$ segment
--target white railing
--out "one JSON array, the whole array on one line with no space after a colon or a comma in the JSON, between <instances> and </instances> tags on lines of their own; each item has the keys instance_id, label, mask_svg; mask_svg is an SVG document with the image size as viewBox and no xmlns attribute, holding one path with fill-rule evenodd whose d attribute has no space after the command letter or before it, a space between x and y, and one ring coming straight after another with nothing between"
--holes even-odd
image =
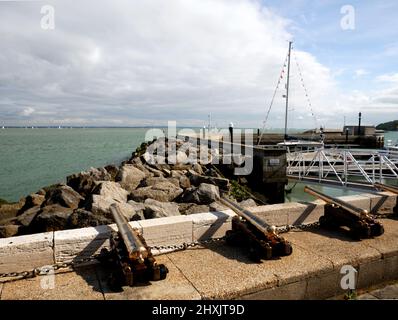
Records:
<instances>
[{"instance_id":1,"label":"white railing","mask_svg":"<svg viewBox=\"0 0 398 320\"><path fill-rule=\"evenodd\" d=\"M340 149L330 148L332 149L318 148L310 151L298 151L290 152L288 149L287 158L287 175L292 178L318 180L318 182L332 181L344 186L354 182L360 182L373 185L376 182L382 182L383 179L398 179L398 151L376 150L360 150Z\"/></svg>"}]
</instances>

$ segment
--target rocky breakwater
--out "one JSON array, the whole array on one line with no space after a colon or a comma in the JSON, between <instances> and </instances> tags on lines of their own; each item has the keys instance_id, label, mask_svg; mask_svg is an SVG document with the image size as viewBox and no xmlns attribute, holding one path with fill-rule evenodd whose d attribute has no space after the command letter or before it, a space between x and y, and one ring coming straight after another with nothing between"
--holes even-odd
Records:
<instances>
[{"instance_id":1,"label":"rocky breakwater","mask_svg":"<svg viewBox=\"0 0 398 320\"><path fill-rule=\"evenodd\" d=\"M139 220L198 213L225 209L217 201L220 195L220 190L228 192L230 185L229 181L218 174L209 163L214 155L210 150L200 155L201 159L196 158L200 153L198 148L180 140L172 140L159 139L149 143L143 143L133 154L131 158L118 166L112 165L101 168L95 168L66 177L66 184L58 184L43 188L35 193L23 198L18 203L3 203L0 207L0 237L5 237L42 232L102 225L113 223L109 208L111 204L118 203L128 220ZM170 144L177 149L184 144L185 151L172 152L170 156L164 155ZM252 199L241 204L245 206L253 206L255 203Z\"/></svg>"}]
</instances>

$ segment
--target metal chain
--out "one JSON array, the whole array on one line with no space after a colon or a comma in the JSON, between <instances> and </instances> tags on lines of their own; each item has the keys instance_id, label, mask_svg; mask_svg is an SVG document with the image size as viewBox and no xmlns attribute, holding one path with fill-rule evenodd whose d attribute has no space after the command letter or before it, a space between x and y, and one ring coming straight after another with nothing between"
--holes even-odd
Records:
<instances>
[{"instance_id":1,"label":"metal chain","mask_svg":"<svg viewBox=\"0 0 398 320\"><path fill-rule=\"evenodd\" d=\"M0 273L0 279L5 278L14 278L18 278L18 280L36 277L37 276L41 276L48 275L50 271L56 271L60 269L71 268L69 267L74 267L81 264L90 262L99 259L100 255L96 255L91 257L83 258L79 259L68 262L61 262L46 266L34 268L34 269L27 271Z\"/></svg>"},{"instance_id":2,"label":"metal chain","mask_svg":"<svg viewBox=\"0 0 398 320\"><path fill-rule=\"evenodd\" d=\"M180 251L202 245L214 243L218 243L226 239L225 235L224 237L205 239L207 240L194 241L189 243L185 242L181 244L175 245L170 245L152 246L148 247L152 250L165 250ZM163 253L167 253L169 252L165 252Z\"/></svg>"},{"instance_id":3,"label":"metal chain","mask_svg":"<svg viewBox=\"0 0 398 320\"><path fill-rule=\"evenodd\" d=\"M314 223L309 223L297 225L288 225L280 227L277 227L276 230L279 233L277 234L286 233L292 231L298 230L303 231L315 228L315 227L319 227L319 222L312 222Z\"/></svg>"}]
</instances>

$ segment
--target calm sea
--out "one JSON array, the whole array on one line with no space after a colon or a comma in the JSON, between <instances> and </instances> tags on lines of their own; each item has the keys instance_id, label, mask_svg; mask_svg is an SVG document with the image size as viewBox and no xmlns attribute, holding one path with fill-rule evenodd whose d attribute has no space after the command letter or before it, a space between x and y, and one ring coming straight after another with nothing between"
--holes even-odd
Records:
<instances>
[{"instance_id":1,"label":"calm sea","mask_svg":"<svg viewBox=\"0 0 398 320\"><path fill-rule=\"evenodd\" d=\"M9 128L0 130L0 197L9 201L14 201L45 186L64 181L66 176L92 167L98 167L110 164L116 164L128 158L135 149L144 139L147 128L94 128L80 129L76 128L70 129L20 129ZM304 200L307 195L303 195L299 185L289 196L287 200ZM387 132L384 140L392 139L395 143L398 139L398 132ZM343 190L330 189L336 196L348 192Z\"/></svg>"}]
</instances>

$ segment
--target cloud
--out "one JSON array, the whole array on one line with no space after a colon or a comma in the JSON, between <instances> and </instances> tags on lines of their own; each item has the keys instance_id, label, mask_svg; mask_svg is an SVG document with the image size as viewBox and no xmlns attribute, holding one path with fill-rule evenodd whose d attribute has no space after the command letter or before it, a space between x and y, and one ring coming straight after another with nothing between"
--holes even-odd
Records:
<instances>
[{"instance_id":1,"label":"cloud","mask_svg":"<svg viewBox=\"0 0 398 320\"><path fill-rule=\"evenodd\" d=\"M362 77L362 76L370 74L368 73L370 72L364 69L356 69L354 73L356 78Z\"/></svg>"},{"instance_id":2,"label":"cloud","mask_svg":"<svg viewBox=\"0 0 398 320\"><path fill-rule=\"evenodd\" d=\"M398 83L398 73L394 73L396 74L384 74L376 77L376 81L382 82L397 83Z\"/></svg>"},{"instance_id":3,"label":"cloud","mask_svg":"<svg viewBox=\"0 0 398 320\"><path fill-rule=\"evenodd\" d=\"M19 113L23 116L27 117L31 115L35 112L35 109L31 107L26 107L28 108L23 109L21 113Z\"/></svg>"},{"instance_id":4,"label":"cloud","mask_svg":"<svg viewBox=\"0 0 398 320\"><path fill-rule=\"evenodd\" d=\"M164 125L169 120L177 120L179 125L203 126L207 121L207 114L211 112L213 120L221 126L226 126L232 121L238 126L261 126L268 107L287 52L287 41L293 37L288 30L293 23L264 6L260 1L246 0L187 0L163 1L159 0L135 1L120 0L116 2L100 1L87 1L76 3L70 1L54 2L55 14L55 30L40 29L40 2L1 3L0 18L0 33L3 48L0 52L0 118L6 124L25 124L106 125ZM314 113L319 120L332 122L345 112L352 112L347 102L359 97L343 96L335 80L336 71L320 63L315 56L297 47L292 58L290 101L294 114L289 116L289 124L297 126L314 126L314 118L307 115ZM269 120L269 126L283 127L284 104L282 84L276 96ZM299 64L311 106L302 87L296 60Z\"/></svg>"}]
</instances>

